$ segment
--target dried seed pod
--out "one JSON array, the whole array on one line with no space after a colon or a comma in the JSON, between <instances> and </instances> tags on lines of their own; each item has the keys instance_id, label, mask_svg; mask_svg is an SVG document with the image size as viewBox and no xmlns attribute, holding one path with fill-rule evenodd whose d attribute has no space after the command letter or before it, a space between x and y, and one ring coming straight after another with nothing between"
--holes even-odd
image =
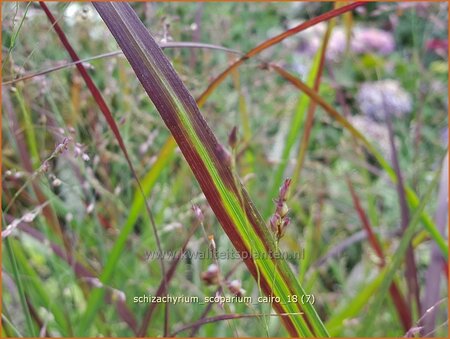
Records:
<instances>
[{"instance_id":1,"label":"dried seed pod","mask_svg":"<svg viewBox=\"0 0 450 339\"><path fill-rule=\"evenodd\" d=\"M217 285L219 282L219 268L216 264L212 264L208 267L207 271L203 272L201 275L202 280L208 285Z\"/></svg>"},{"instance_id":2,"label":"dried seed pod","mask_svg":"<svg viewBox=\"0 0 450 339\"><path fill-rule=\"evenodd\" d=\"M61 186L62 182L60 179L56 178L52 181L52 185L53 187L57 187Z\"/></svg>"},{"instance_id":3,"label":"dried seed pod","mask_svg":"<svg viewBox=\"0 0 450 339\"><path fill-rule=\"evenodd\" d=\"M231 293L238 297L244 296L243 295L247 292L241 287L241 283L240 281L236 279L228 283L228 287Z\"/></svg>"}]
</instances>

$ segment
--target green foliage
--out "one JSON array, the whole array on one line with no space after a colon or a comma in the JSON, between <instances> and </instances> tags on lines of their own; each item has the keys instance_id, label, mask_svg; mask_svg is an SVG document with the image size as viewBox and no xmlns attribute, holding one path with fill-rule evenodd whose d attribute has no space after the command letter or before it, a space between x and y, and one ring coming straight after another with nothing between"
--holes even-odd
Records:
<instances>
[{"instance_id":1,"label":"green foliage","mask_svg":"<svg viewBox=\"0 0 450 339\"><path fill-rule=\"evenodd\" d=\"M374 138L365 130L359 130L381 157L371 155L340 122L318 104L299 180L291 189L288 205L291 223L278 245L281 252L294 254L305 248L305 258L286 260L307 294L315 294L314 308L331 336L401 336L405 334L387 290L393 279L407 297L403 249L412 238L420 278L434 263L430 248L437 245L445 258L448 240L435 223L437 195L432 185L446 153L448 56L426 47L430 39L447 40L447 10L444 3L406 7L395 3L371 3L353 15L353 33L357 28L374 27L388 31L395 39L395 49L389 53L351 51L326 64L319 92L321 98L349 121L364 115L356 98L362 83L394 78L412 98L411 112L393 121L398 155L410 205L410 230L402 236L399 232L400 210L395 186L388 174L391 163L390 149L383 149L383 140ZM2 186L3 232L19 218L29 227L17 226L9 237L2 240L3 297L2 314L3 336L37 336L42 329L39 319L50 336L136 336L150 305L132 302L135 296L155 294L162 279L158 260L145 260L146 252L156 251L156 243L142 197L114 136L74 66L2 87ZM294 175L309 99L285 79L260 67L263 62L275 63L312 86L316 60L303 49L303 39L324 38L312 27L247 60L211 94L200 110L220 143L233 155L236 175L242 180L255 206L268 219L275 209L273 202L284 179ZM200 225L191 208L194 203L203 210L205 233L212 234L219 252L233 251L233 242L221 226L196 179L124 56L116 56L89 61L88 71L112 112L154 215L163 250L178 251L187 240L189 253L207 252L210 244L199 226L192 236L190 230ZM246 52L262 42L310 18L332 9L332 4L304 3L138 3L131 5L156 39L209 43ZM34 3L2 3L3 82L68 61L67 54L39 6ZM119 49L116 43L91 4L61 4L47 4L81 59ZM175 48L163 50L192 96L197 98L237 56L220 51L206 49ZM288 336L281 317L255 317L206 323L193 333L197 336ZM272 314L271 303L235 303L215 305L204 315L207 305L178 304L168 307L171 332L202 319L227 314ZM202 275L215 260L182 258L169 282L170 295L215 296L218 285L206 286ZM366 237L344 178L349 177L383 249L388 265L381 271ZM259 281L236 259L218 259L220 270L228 281L239 280L248 297L263 295ZM150 320L146 336L162 336L165 318L163 307L158 305ZM436 336L447 337L447 327L442 325L447 309L441 304L436 321ZM65 137L70 138L68 148L51 159L46 170L39 170ZM98 308L89 319L92 325L83 329L93 295L97 295ZM238 142L235 151L226 145L232 127L238 126ZM422 298L429 296L424 279L419 279ZM101 287L95 279L103 274L109 275ZM237 218L245 218L241 210L230 210ZM33 216L33 211L48 200L48 205ZM440 288L440 298L448 298L447 288ZM415 310L412 321L415 325L422 313ZM342 17L337 17L335 29L344 26ZM233 295L224 283L222 295ZM239 231L246 231L243 219ZM189 336L191 329L178 335ZM127 300L120 301L121 291ZM443 272L440 279L447 285Z\"/></svg>"}]
</instances>

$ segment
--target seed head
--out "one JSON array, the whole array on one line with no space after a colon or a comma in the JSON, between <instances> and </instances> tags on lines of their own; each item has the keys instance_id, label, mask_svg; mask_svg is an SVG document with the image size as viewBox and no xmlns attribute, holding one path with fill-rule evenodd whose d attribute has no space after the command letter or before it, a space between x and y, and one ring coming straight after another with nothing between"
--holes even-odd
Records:
<instances>
[{"instance_id":1,"label":"seed head","mask_svg":"<svg viewBox=\"0 0 450 339\"><path fill-rule=\"evenodd\" d=\"M216 264L212 264L208 267L207 271L203 272L201 275L202 280L208 285L215 285L219 283L219 268Z\"/></svg>"},{"instance_id":2,"label":"seed head","mask_svg":"<svg viewBox=\"0 0 450 339\"><path fill-rule=\"evenodd\" d=\"M279 194L279 200L284 201L286 201L287 197L287 194L292 180L289 178L287 178L284 182L282 186L280 187Z\"/></svg>"},{"instance_id":3,"label":"seed head","mask_svg":"<svg viewBox=\"0 0 450 339\"><path fill-rule=\"evenodd\" d=\"M241 283L240 281L236 279L228 283L228 287L231 293L238 297L244 296L243 295L247 292L241 287Z\"/></svg>"},{"instance_id":4,"label":"seed head","mask_svg":"<svg viewBox=\"0 0 450 339\"><path fill-rule=\"evenodd\" d=\"M280 188L278 198L274 200L276 206L275 213L271 217L269 221L270 225L270 229L275 236L277 240L278 240L284 236L286 229L290 222L290 218L287 216L289 209L286 203L288 193L291 182L291 179L287 178L284 182Z\"/></svg>"}]
</instances>

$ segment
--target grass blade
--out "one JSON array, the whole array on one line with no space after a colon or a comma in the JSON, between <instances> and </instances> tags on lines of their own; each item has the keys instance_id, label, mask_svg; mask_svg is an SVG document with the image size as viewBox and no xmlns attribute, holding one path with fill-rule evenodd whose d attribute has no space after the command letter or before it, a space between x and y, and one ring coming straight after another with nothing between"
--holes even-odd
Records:
<instances>
[{"instance_id":1,"label":"grass blade","mask_svg":"<svg viewBox=\"0 0 450 339\"><path fill-rule=\"evenodd\" d=\"M365 285L351 301L338 308L337 312L334 312L333 316L327 321L326 325L329 330L332 337L340 337L341 335L340 331L345 325L345 321L354 317L357 317L360 312L367 304L370 299L374 294L377 290L381 284L386 274L387 269L385 266L371 282Z\"/></svg>"},{"instance_id":2,"label":"grass blade","mask_svg":"<svg viewBox=\"0 0 450 339\"><path fill-rule=\"evenodd\" d=\"M369 220L361 204L360 200L351 182L348 178L347 183L350 191L355 209L368 236L369 243L379 259L379 267L382 268L386 266L386 260L381 246L373 230ZM389 290L391 297L403 326L405 333L412 325L411 314L409 310L402 294L394 280L389 288Z\"/></svg>"},{"instance_id":3,"label":"grass blade","mask_svg":"<svg viewBox=\"0 0 450 339\"><path fill-rule=\"evenodd\" d=\"M383 94L383 101L385 112L386 122L389 138L392 162L396 177L397 176L396 187L400 208L400 219L402 232L404 232L408 226L410 217L405 194L403 175L399 163L394 137L393 125L391 117L386 107L384 93ZM410 243L407 250L405 261L405 277L408 289L408 302L411 313L413 309L413 300L416 304L418 312L421 309L420 304L420 294L417 273L417 267L412 244Z\"/></svg>"},{"instance_id":4,"label":"grass blade","mask_svg":"<svg viewBox=\"0 0 450 339\"><path fill-rule=\"evenodd\" d=\"M133 68L147 93L153 102L175 139L198 181L210 205L236 249L248 258L244 261L255 279L260 275L262 290L267 294L279 296L282 302L273 304L278 313L290 315L283 317L284 324L292 336L328 336L326 329L311 304L302 305L287 303L287 296L295 293L300 297L306 294L297 281L285 261L269 255L269 253L276 253L274 241L259 213L255 209L245 190L227 162L226 152L216 139L200 113L194 100L185 87L164 54L128 4L122 3L94 3L95 7L116 39ZM251 260L249 256L258 254L258 259L254 256ZM298 316L299 312L304 312L303 316ZM266 259L260 260L265 255ZM270 284L274 282L272 289Z\"/></svg>"}]
</instances>

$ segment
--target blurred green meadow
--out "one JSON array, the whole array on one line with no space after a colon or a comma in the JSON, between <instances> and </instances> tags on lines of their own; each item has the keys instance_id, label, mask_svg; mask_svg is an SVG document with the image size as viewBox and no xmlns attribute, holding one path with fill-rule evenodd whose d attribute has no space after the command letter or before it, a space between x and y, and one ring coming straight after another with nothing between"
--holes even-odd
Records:
<instances>
[{"instance_id":1,"label":"blurred green meadow","mask_svg":"<svg viewBox=\"0 0 450 339\"><path fill-rule=\"evenodd\" d=\"M383 337L422 336L447 337L448 333L448 158L448 2L370 3L294 35L246 61L215 90L200 110L211 129L233 158L238 174L269 228L279 190L286 178L293 178L288 201L290 223L278 244L292 269L332 337ZM288 337L281 320L262 297L261 288L245 266L215 216L179 149L170 147L170 133L123 54L103 55L120 49L91 3L47 3L74 49L90 75L112 113L153 214L167 270L168 292L171 296L199 297L200 302L185 300L165 305L136 301L135 297L157 295L162 282L157 243L141 194L115 136L73 63L38 2L2 2L2 337L68 337L78 334L76 329L89 306L89 297L94 289L105 289L105 299L84 335L113 337L162 336L165 323L169 334L185 337ZM195 99L199 97L214 79L239 56L272 37L336 7L336 3L150 3L132 3L140 19L160 43L170 45L164 52ZM371 143L392 169L391 175L371 152L359 144L352 133L296 87L268 67L267 63L279 65L309 85ZM205 297L230 297L238 295L252 297L252 302L203 303ZM99 279L109 259L118 261L106 286ZM414 228L408 249L395 256L408 229ZM121 231L128 223L134 230L121 239ZM228 142L234 126L237 130L237 141ZM219 257L210 256L212 238ZM182 259L172 257L183 248ZM406 308L398 307L399 300L406 302ZM116 245L123 240L123 250Z\"/></svg>"}]
</instances>

